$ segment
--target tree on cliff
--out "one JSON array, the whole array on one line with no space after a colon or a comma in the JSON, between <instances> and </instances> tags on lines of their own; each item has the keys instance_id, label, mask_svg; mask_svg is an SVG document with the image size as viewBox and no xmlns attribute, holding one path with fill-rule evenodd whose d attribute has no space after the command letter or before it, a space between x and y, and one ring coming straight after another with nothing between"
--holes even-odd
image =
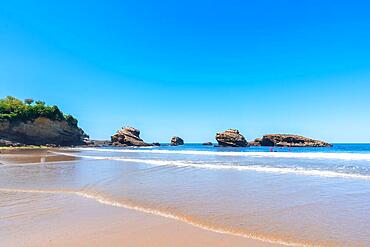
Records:
<instances>
[{"instance_id":1,"label":"tree on cliff","mask_svg":"<svg viewBox=\"0 0 370 247\"><path fill-rule=\"evenodd\" d=\"M8 96L3 99L0 99L0 120L19 120L26 121L33 120L39 117L44 117L48 118L52 120L60 120L60 121L64 120L68 122L71 126L77 126L77 120L73 116L69 115L65 115L61 112L57 106L49 106L44 103L46 102L38 101L34 104L34 99L25 99L24 102L12 96Z\"/></svg>"},{"instance_id":2,"label":"tree on cliff","mask_svg":"<svg viewBox=\"0 0 370 247\"><path fill-rule=\"evenodd\" d=\"M30 98L26 98L24 101L27 105L31 105L34 101L34 100Z\"/></svg>"}]
</instances>

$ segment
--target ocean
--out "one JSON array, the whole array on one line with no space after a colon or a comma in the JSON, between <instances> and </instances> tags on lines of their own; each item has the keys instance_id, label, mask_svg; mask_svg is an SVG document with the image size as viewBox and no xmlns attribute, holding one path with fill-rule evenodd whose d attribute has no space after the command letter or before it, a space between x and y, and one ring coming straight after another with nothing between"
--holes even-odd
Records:
<instances>
[{"instance_id":1,"label":"ocean","mask_svg":"<svg viewBox=\"0 0 370 247\"><path fill-rule=\"evenodd\" d=\"M370 246L370 144L336 144L331 148L288 148L272 147L223 148L196 144L187 144L183 146L168 146L137 148L79 148L58 150L50 152L38 161L16 164L4 158L0 161L0 209L7 206L13 193L32 194L72 194L114 207L122 207L174 219L208 230L226 234L252 238L294 246ZM72 158L66 162L60 162L52 158L60 155Z\"/></svg>"}]
</instances>

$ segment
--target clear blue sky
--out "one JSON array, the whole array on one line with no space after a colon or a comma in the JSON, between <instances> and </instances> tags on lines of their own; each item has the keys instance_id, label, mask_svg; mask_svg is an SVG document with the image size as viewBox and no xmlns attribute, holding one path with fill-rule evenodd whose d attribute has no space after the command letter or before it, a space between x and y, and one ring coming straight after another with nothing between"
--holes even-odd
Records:
<instances>
[{"instance_id":1,"label":"clear blue sky","mask_svg":"<svg viewBox=\"0 0 370 247\"><path fill-rule=\"evenodd\" d=\"M78 117L80 126L93 138L107 138L124 124L140 128L144 140L166 142L174 135L182 136L188 142L213 141L215 132L230 128L237 128L250 140L268 133L295 133L334 142L370 142L370 3L366 1L327 1L323 0L303 1L181 1L69 1L3 1L0 5L0 97L11 95L21 98L29 97L58 105L65 112Z\"/></svg>"}]
</instances>

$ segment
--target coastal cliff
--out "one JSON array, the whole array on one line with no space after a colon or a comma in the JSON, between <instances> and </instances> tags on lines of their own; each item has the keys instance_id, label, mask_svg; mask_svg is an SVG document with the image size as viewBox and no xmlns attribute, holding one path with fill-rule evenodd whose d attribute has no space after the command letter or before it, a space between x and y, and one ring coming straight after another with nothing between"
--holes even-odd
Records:
<instances>
[{"instance_id":1,"label":"coastal cliff","mask_svg":"<svg viewBox=\"0 0 370 247\"><path fill-rule=\"evenodd\" d=\"M65 115L55 106L46 106L44 102L39 101L33 104L33 100L29 99L25 100L25 103L13 97L8 96L7 98L0 100L0 137L2 145L7 146L34 145L55 145L59 146L82 145L84 144L84 139L89 138L82 129L77 126L77 120L69 115Z\"/></svg>"},{"instance_id":2,"label":"coastal cliff","mask_svg":"<svg viewBox=\"0 0 370 247\"><path fill-rule=\"evenodd\" d=\"M75 126L70 125L67 121L51 120L44 117L40 117L33 120L23 122L19 120L15 121L4 120L0 120L0 137L13 143L15 142L27 145L42 145L51 144L63 146L76 145L80 145L84 144L84 138L87 137L83 130Z\"/></svg>"}]
</instances>

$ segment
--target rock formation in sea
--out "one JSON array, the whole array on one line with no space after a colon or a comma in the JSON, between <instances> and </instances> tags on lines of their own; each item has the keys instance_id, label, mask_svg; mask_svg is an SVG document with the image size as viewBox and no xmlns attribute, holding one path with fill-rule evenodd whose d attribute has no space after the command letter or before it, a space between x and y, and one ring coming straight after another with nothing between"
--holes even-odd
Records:
<instances>
[{"instance_id":1,"label":"rock formation in sea","mask_svg":"<svg viewBox=\"0 0 370 247\"><path fill-rule=\"evenodd\" d=\"M89 147L107 147L112 145L110 144L112 144L110 140L92 140L88 139L90 140L85 140L85 145Z\"/></svg>"},{"instance_id":2,"label":"rock formation in sea","mask_svg":"<svg viewBox=\"0 0 370 247\"><path fill-rule=\"evenodd\" d=\"M205 142L203 143L202 144L202 145L207 146L211 146L214 144L211 142Z\"/></svg>"},{"instance_id":3,"label":"rock formation in sea","mask_svg":"<svg viewBox=\"0 0 370 247\"><path fill-rule=\"evenodd\" d=\"M171 138L171 146L185 145L184 144L184 142L182 138L175 136Z\"/></svg>"},{"instance_id":4,"label":"rock formation in sea","mask_svg":"<svg viewBox=\"0 0 370 247\"><path fill-rule=\"evenodd\" d=\"M269 146L290 147L330 147L333 145L331 144L326 142L305 137L297 135L287 134L267 134L269 135L265 135L261 138L258 138L254 140L256 141L250 143L250 145L257 146Z\"/></svg>"},{"instance_id":5,"label":"rock formation in sea","mask_svg":"<svg viewBox=\"0 0 370 247\"><path fill-rule=\"evenodd\" d=\"M245 147L249 146L248 142L246 140L243 135L241 135L239 131L235 129L229 129L221 133L217 133L215 138L217 141L219 146L228 147Z\"/></svg>"},{"instance_id":6,"label":"rock formation in sea","mask_svg":"<svg viewBox=\"0 0 370 247\"><path fill-rule=\"evenodd\" d=\"M261 138L257 138L253 141L248 142L249 145L252 146L261 146L261 142L260 144Z\"/></svg>"},{"instance_id":7,"label":"rock formation in sea","mask_svg":"<svg viewBox=\"0 0 370 247\"><path fill-rule=\"evenodd\" d=\"M151 144L145 142L139 137L141 132L137 129L132 127L125 127L120 130L118 130L115 134L111 136L111 141L113 146L151 146Z\"/></svg>"}]
</instances>

